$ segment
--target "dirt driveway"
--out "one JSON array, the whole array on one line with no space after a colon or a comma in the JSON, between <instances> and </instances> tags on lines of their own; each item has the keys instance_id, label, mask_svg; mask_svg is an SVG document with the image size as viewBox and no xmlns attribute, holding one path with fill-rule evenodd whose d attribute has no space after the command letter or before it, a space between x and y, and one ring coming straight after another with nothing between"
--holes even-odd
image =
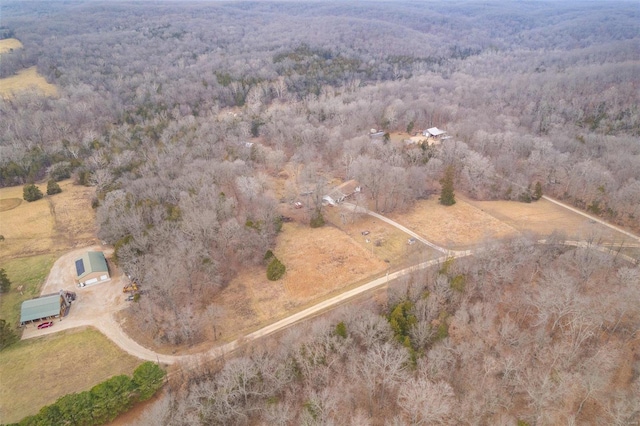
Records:
<instances>
[{"instance_id":1,"label":"dirt driveway","mask_svg":"<svg viewBox=\"0 0 640 426\"><path fill-rule=\"evenodd\" d=\"M73 303L67 316L55 321L53 327L43 330L38 330L35 325L28 325L23 334L23 339L51 333L58 331L92 323L106 314L110 314L127 306L122 291L121 274L117 268L109 261L110 272L112 277L110 281L83 288L77 287L74 280L75 272L74 261L88 251L103 251L108 260L112 254L112 250L106 250L99 246L93 246L72 251L59 258L54 264L41 291L41 295L56 293L61 290L72 291L76 293L77 297Z\"/></svg>"},{"instance_id":2,"label":"dirt driveway","mask_svg":"<svg viewBox=\"0 0 640 426\"><path fill-rule=\"evenodd\" d=\"M28 325L23 332L22 339L28 339L82 326L92 326L99 330L126 352L142 359L159 359L154 352L140 345L127 336L115 316L117 312L127 307L130 302L126 301L122 289L128 279L122 275L121 271L109 260L113 253L112 249L99 246L90 246L67 253L58 259L54 264L41 291L42 295L54 293L64 290L76 292L77 298L73 303L67 316L54 321L54 326L47 329L38 330L36 325ZM87 251L103 251L109 264L111 277L110 281L79 289L74 282L75 270L74 261ZM163 362L174 362L173 356L164 361L165 356L160 355L159 360Z\"/></svg>"}]
</instances>

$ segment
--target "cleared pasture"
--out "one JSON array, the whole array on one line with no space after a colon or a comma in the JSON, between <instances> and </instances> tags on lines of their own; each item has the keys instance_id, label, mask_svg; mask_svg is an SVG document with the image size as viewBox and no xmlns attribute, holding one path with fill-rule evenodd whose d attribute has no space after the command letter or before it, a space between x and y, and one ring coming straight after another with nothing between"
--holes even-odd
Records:
<instances>
[{"instance_id":1,"label":"cleared pasture","mask_svg":"<svg viewBox=\"0 0 640 426\"><path fill-rule=\"evenodd\" d=\"M9 39L4 39L0 40L0 54L11 52L13 50L19 49L23 47L22 43L17 39L13 38L7 38Z\"/></svg>"},{"instance_id":2,"label":"cleared pasture","mask_svg":"<svg viewBox=\"0 0 640 426\"><path fill-rule=\"evenodd\" d=\"M15 94L29 90L33 90L36 92L46 96L57 96L57 88L55 85L48 83L44 77L37 72L37 68L34 66L20 71L15 75L1 79L0 80L0 96L7 98L15 96Z\"/></svg>"},{"instance_id":3,"label":"cleared pasture","mask_svg":"<svg viewBox=\"0 0 640 426\"><path fill-rule=\"evenodd\" d=\"M503 222L469 203L463 198L456 194L457 203L452 206L443 206L439 204L437 197L426 200L420 200L409 212L389 214L390 218L400 223L432 242L449 249L466 249L474 246L486 239L497 239L517 235L519 231L511 225Z\"/></svg>"},{"instance_id":4,"label":"cleared pasture","mask_svg":"<svg viewBox=\"0 0 640 426\"><path fill-rule=\"evenodd\" d=\"M30 203L22 200L23 187L0 188L0 235L4 235L4 240L0 244L0 259L5 260L20 257L26 257L49 253L58 253L71 249L95 243L95 213L90 203L96 189L88 187L74 185L71 180L59 182L62 192ZM46 184L38 184L41 191L46 192Z\"/></svg>"}]
</instances>

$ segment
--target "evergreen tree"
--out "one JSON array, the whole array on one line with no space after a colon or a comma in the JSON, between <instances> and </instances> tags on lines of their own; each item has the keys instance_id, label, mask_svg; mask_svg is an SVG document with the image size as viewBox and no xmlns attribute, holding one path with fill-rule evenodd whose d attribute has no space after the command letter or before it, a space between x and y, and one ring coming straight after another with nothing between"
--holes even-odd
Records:
<instances>
[{"instance_id":1,"label":"evergreen tree","mask_svg":"<svg viewBox=\"0 0 640 426\"><path fill-rule=\"evenodd\" d=\"M23 191L23 199L29 202L35 201L42 198L44 196L43 195L39 188L34 184L28 184L24 186Z\"/></svg>"},{"instance_id":2,"label":"evergreen tree","mask_svg":"<svg viewBox=\"0 0 640 426\"><path fill-rule=\"evenodd\" d=\"M543 192L541 183L539 182L540 181L536 182L534 189L534 195L533 199L535 200L539 200L543 196Z\"/></svg>"},{"instance_id":3,"label":"evergreen tree","mask_svg":"<svg viewBox=\"0 0 640 426\"><path fill-rule=\"evenodd\" d=\"M165 372L155 363L147 361L137 367L133 374L133 380L138 396L138 401L144 401L150 399L156 392L159 389L163 386L164 382Z\"/></svg>"},{"instance_id":4,"label":"evergreen tree","mask_svg":"<svg viewBox=\"0 0 640 426\"><path fill-rule=\"evenodd\" d=\"M454 166L448 166L445 171L444 177L440 181L441 185L442 185L440 198L439 199L441 205L449 206L455 204L454 186L453 182L454 176Z\"/></svg>"},{"instance_id":5,"label":"evergreen tree","mask_svg":"<svg viewBox=\"0 0 640 426\"><path fill-rule=\"evenodd\" d=\"M267 276L268 280L273 281L279 280L285 274L286 268L274 255L267 268Z\"/></svg>"},{"instance_id":6,"label":"evergreen tree","mask_svg":"<svg viewBox=\"0 0 640 426\"><path fill-rule=\"evenodd\" d=\"M4 319L0 319L0 350L5 348L16 342L18 338L8 323Z\"/></svg>"},{"instance_id":7,"label":"evergreen tree","mask_svg":"<svg viewBox=\"0 0 640 426\"><path fill-rule=\"evenodd\" d=\"M47 195L53 195L62 192L62 191L59 185L55 180L52 179L48 181L47 185L47 189L46 191Z\"/></svg>"},{"instance_id":8,"label":"evergreen tree","mask_svg":"<svg viewBox=\"0 0 640 426\"><path fill-rule=\"evenodd\" d=\"M310 224L311 228L316 228L324 226L325 222L321 210L319 208L314 211L312 218L311 216Z\"/></svg>"},{"instance_id":9,"label":"evergreen tree","mask_svg":"<svg viewBox=\"0 0 640 426\"><path fill-rule=\"evenodd\" d=\"M6 274L6 272L4 269L0 269L0 293L7 293L10 289L11 283L9 279Z\"/></svg>"}]
</instances>

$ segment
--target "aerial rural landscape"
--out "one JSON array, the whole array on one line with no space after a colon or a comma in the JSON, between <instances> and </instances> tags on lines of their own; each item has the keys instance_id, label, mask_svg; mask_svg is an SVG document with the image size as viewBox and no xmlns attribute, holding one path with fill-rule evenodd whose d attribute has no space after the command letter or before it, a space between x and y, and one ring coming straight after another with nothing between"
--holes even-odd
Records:
<instances>
[{"instance_id":1,"label":"aerial rural landscape","mask_svg":"<svg viewBox=\"0 0 640 426\"><path fill-rule=\"evenodd\" d=\"M640 9L634 1L431 1L417 2L31 1L7 0L0 9L0 424L41 425L640 425Z\"/></svg>"}]
</instances>

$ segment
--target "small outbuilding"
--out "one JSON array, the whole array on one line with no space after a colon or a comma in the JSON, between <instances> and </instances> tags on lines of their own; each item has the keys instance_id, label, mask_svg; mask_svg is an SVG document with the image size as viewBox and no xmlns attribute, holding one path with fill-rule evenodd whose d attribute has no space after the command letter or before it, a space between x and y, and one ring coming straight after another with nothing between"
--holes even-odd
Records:
<instances>
[{"instance_id":1,"label":"small outbuilding","mask_svg":"<svg viewBox=\"0 0 640 426\"><path fill-rule=\"evenodd\" d=\"M423 136L428 137L438 138L445 134L446 134L446 132L436 127L435 127L427 129L423 132Z\"/></svg>"},{"instance_id":2,"label":"small outbuilding","mask_svg":"<svg viewBox=\"0 0 640 426\"><path fill-rule=\"evenodd\" d=\"M20 321L21 325L40 320L60 317L66 305L66 304L62 297L59 293L55 293L24 301L21 307L21 312Z\"/></svg>"},{"instance_id":3,"label":"small outbuilding","mask_svg":"<svg viewBox=\"0 0 640 426\"><path fill-rule=\"evenodd\" d=\"M103 252L92 251L88 252L80 258L75 260L76 278L78 285L82 287L111 280L106 259Z\"/></svg>"}]
</instances>

